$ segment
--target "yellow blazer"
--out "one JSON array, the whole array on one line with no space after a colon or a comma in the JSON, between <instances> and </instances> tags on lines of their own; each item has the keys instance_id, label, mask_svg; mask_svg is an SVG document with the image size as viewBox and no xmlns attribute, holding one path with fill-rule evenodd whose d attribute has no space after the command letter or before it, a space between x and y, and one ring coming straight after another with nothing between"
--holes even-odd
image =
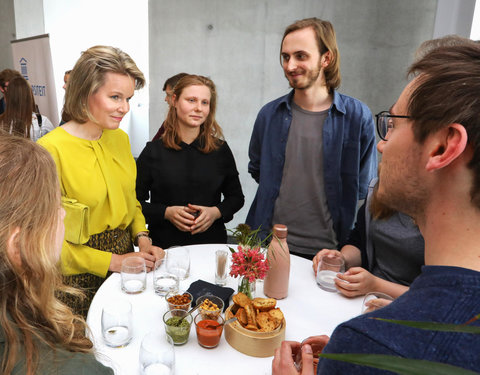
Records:
<instances>
[{"instance_id":1,"label":"yellow blazer","mask_svg":"<svg viewBox=\"0 0 480 375\"><path fill-rule=\"evenodd\" d=\"M48 150L55 161L60 182L61 194L66 197L74 198L90 208L89 235L100 233L106 230L130 228L132 239L138 232L147 231L144 217L135 193L136 165L132 155L128 135L120 129L112 130L104 130L100 139L93 141L78 138L66 132L61 126L38 140L38 143ZM111 259L112 253L102 251L83 245L76 245L64 240L61 257L62 270L65 275L88 273L94 274L105 278Z\"/></svg>"}]
</instances>

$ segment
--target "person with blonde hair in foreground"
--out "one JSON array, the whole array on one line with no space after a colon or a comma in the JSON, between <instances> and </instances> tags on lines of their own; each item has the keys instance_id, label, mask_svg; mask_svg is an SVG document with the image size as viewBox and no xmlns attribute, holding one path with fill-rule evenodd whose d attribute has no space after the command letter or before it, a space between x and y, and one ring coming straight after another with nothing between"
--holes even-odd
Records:
<instances>
[{"instance_id":1,"label":"person with blonde hair in foreground","mask_svg":"<svg viewBox=\"0 0 480 375\"><path fill-rule=\"evenodd\" d=\"M85 337L86 325L82 318L73 314L69 308L56 299L55 293L61 290L67 293L70 289L63 284L57 265L59 260L64 233L64 211L61 205L59 185L54 162L48 152L28 139L0 134L0 345L0 374L113 374L112 370L97 362L92 353L92 342Z\"/></svg>"}]
</instances>

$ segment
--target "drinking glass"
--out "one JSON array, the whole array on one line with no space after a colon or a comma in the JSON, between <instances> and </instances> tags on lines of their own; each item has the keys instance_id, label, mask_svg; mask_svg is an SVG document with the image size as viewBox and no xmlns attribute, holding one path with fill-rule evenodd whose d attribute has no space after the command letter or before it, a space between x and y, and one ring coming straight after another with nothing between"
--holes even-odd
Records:
<instances>
[{"instance_id":1,"label":"drinking glass","mask_svg":"<svg viewBox=\"0 0 480 375\"><path fill-rule=\"evenodd\" d=\"M103 307L101 319L102 335L106 344L111 347L122 347L127 345L131 341L133 333L132 330L132 307L129 301L123 300L117 300L113 301L110 301L107 305Z\"/></svg>"},{"instance_id":2,"label":"drinking glass","mask_svg":"<svg viewBox=\"0 0 480 375\"><path fill-rule=\"evenodd\" d=\"M153 272L153 284L154 290L157 295L164 296L170 292L174 292L178 291L179 285L179 280L177 276L171 273L167 270L165 257L156 261Z\"/></svg>"},{"instance_id":3,"label":"drinking glass","mask_svg":"<svg viewBox=\"0 0 480 375\"><path fill-rule=\"evenodd\" d=\"M145 290L146 286L146 267L144 258L136 256L126 257L128 258L123 259L121 267L121 286L122 290L128 294L136 294L140 293Z\"/></svg>"},{"instance_id":4,"label":"drinking glass","mask_svg":"<svg viewBox=\"0 0 480 375\"><path fill-rule=\"evenodd\" d=\"M313 360L313 364L314 374L316 374L319 360L319 356L322 352L327 342L328 338L327 336L313 336L315 337L310 337L302 341L301 345L295 353L293 353L294 360L294 364L297 370L297 371L301 372L303 367L302 358L302 353L301 349L304 344L308 344L312 347Z\"/></svg>"},{"instance_id":5,"label":"drinking glass","mask_svg":"<svg viewBox=\"0 0 480 375\"><path fill-rule=\"evenodd\" d=\"M215 284L222 286L226 285L227 281L228 271L228 259L229 253L225 250L217 250L215 253L215 261L216 259L215 268Z\"/></svg>"},{"instance_id":6,"label":"drinking glass","mask_svg":"<svg viewBox=\"0 0 480 375\"><path fill-rule=\"evenodd\" d=\"M173 246L167 249L166 260L167 270L171 273L177 276L179 280L184 280L189 277L190 267L190 260L189 251L188 247Z\"/></svg>"},{"instance_id":7,"label":"drinking glass","mask_svg":"<svg viewBox=\"0 0 480 375\"><path fill-rule=\"evenodd\" d=\"M151 332L145 335L141 343L139 357L141 372L144 375L174 375L175 362L174 345L172 338L163 332Z\"/></svg>"},{"instance_id":8,"label":"drinking glass","mask_svg":"<svg viewBox=\"0 0 480 375\"><path fill-rule=\"evenodd\" d=\"M320 260L317 271L316 281L319 286L324 290L331 292L336 292L337 290L334 281L338 273L345 273L345 264L343 258L339 256L324 255Z\"/></svg>"},{"instance_id":9,"label":"drinking glass","mask_svg":"<svg viewBox=\"0 0 480 375\"><path fill-rule=\"evenodd\" d=\"M366 294L363 300L362 305L361 313L363 314L371 312L379 309L387 305L392 302L394 298L384 293L378 292L371 292Z\"/></svg>"}]
</instances>

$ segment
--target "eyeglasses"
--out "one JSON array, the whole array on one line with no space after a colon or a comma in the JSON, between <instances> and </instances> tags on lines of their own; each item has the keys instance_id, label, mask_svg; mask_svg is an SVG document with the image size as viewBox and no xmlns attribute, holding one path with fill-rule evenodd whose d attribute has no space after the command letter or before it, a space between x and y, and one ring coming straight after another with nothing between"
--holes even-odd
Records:
<instances>
[{"instance_id":1,"label":"eyeglasses","mask_svg":"<svg viewBox=\"0 0 480 375\"><path fill-rule=\"evenodd\" d=\"M382 140L386 141L387 139L386 137L389 131L389 130L393 128L393 123L392 118L409 118L412 116L394 115L391 114L387 111L383 111L375 115L376 119L376 123L377 131L379 136Z\"/></svg>"}]
</instances>

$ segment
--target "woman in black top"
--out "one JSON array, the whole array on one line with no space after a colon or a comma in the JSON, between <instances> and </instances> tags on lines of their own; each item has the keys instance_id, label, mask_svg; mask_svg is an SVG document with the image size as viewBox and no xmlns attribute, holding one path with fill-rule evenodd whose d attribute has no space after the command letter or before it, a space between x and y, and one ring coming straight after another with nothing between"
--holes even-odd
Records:
<instances>
[{"instance_id":1,"label":"woman in black top","mask_svg":"<svg viewBox=\"0 0 480 375\"><path fill-rule=\"evenodd\" d=\"M203 76L189 75L180 80L175 86L171 106L164 124L165 132L161 139L148 143L137 160L137 197L141 204L153 241L163 247L179 245L210 243L226 243L227 237L224 223L230 221L235 213L244 205L244 199L234 159L231 150L223 139L222 131L215 119L216 101L215 84L209 79Z\"/></svg>"}]
</instances>

